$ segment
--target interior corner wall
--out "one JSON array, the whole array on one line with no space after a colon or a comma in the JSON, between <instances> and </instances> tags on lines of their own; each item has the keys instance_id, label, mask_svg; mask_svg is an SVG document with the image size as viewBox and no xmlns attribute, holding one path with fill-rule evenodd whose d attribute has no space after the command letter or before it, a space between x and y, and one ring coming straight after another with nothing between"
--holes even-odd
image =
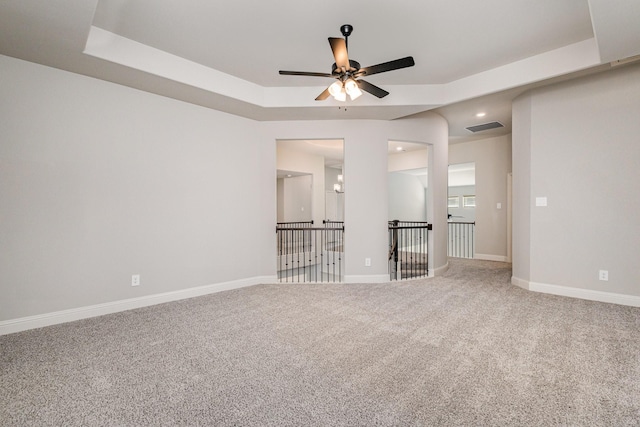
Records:
<instances>
[{"instance_id":1,"label":"interior corner wall","mask_svg":"<svg viewBox=\"0 0 640 427\"><path fill-rule=\"evenodd\" d=\"M389 211L388 216L389 221L395 220L408 221L427 221L426 202L426 189L418 177L410 174L399 172L389 172L388 177L389 198L388 207Z\"/></svg>"},{"instance_id":2,"label":"interior corner wall","mask_svg":"<svg viewBox=\"0 0 640 427\"><path fill-rule=\"evenodd\" d=\"M507 260L507 176L512 170L512 158L511 135L506 135L470 142L453 144L449 145L449 164L470 163L475 163L476 186L475 191L476 197L475 220L476 224L475 235L475 251L478 257L484 256L493 260ZM497 203L501 203L501 209L497 208Z\"/></svg>"},{"instance_id":3,"label":"interior corner wall","mask_svg":"<svg viewBox=\"0 0 640 427\"><path fill-rule=\"evenodd\" d=\"M114 84L0 55L0 136L0 321L125 300L242 279L274 275L274 259L268 256L276 245L273 230L276 213L275 140L266 145L259 135L257 122ZM131 275L141 274L141 286L131 287Z\"/></svg>"},{"instance_id":4,"label":"interior corner wall","mask_svg":"<svg viewBox=\"0 0 640 427\"><path fill-rule=\"evenodd\" d=\"M314 211L313 206L313 175L302 175L284 179L284 222L305 222L313 220L313 215Z\"/></svg>"},{"instance_id":5,"label":"interior corner wall","mask_svg":"<svg viewBox=\"0 0 640 427\"><path fill-rule=\"evenodd\" d=\"M515 99L512 106L512 237L512 275L514 280L526 283L530 282L531 232L531 142L531 97L527 95Z\"/></svg>"},{"instance_id":6,"label":"interior corner wall","mask_svg":"<svg viewBox=\"0 0 640 427\"><path fill-rule=\"evenodd\" d=\"M530 284L551 289L579 290L586 295L612 294L629 296L635 304L640 303L640 271L637 267L637 256L640 252L640 224L637 219L640 208L640 196L636 183L640 181L640 146L638 140L640 126L640 65L633 65L534 90L523 96L514 103L514 127L514 196L529 181L530 193L525 201L526 193L514 199L514 274L526 274L521 265L516 269L515 256L529 238L530 244ZM609 281L598 280L599 270L608 270ZM521 233L527 224L530 234L522 239L516 238L516 232ZM535 199L546 197L547 206L536 206ZM527 171L526 154L530 148L530 160ZM529 216L529 224L521 223L527 219L526 209ZM521 222L516 228L516 218Z\"/></svg>"},{"instance_id":7,"label":"interior corner wall","mask_svg":"<svg viewBox=\"0 0 640 427\"><path fill-rule=\"evenodd\" d=\"M276 193L277 195L277 222L285 222L285 215L284 210L285 212L284 189L284 178L278 178L277 181Z\"/></svg>"},{"instance_id":8,"label":"interior corner wall","mask_svg":"<svg viewBox=\"0 0 640 427\"><path fill-rule=\"evenodd\" d=\"M276 144L277 148L276 161L277 169L282 170L298 172L312 175L312 213L311 218L314 222L315 226L321 226L325 211L325 174L324 157L306 153L301 151L289 149ZM297 217L289 212L285 214L286 221L295 221Z\"/></svg>"},{"instance_id":9,"label":"interior corner wall","mask_svg":"<svg viewBox=\"0 0 640 427\"><path fill-rule=\"evenodd\" d=\"M324 167L325 178L324 187L324 191L334 191L334 184L339 184L338 176L342 174L342 168L339 169L331 167Z\"/></svg>"}]
</instances>

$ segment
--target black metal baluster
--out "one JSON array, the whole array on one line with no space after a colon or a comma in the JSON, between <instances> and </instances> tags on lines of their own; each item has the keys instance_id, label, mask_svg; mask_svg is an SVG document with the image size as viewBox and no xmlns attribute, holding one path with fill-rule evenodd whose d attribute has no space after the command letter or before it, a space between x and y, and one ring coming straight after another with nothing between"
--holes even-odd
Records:
<instances>
[{"instance_id":1,"label":"black metal baluster","mask_svg":"<svg viewBox=\"0 0 640 427\"><path fill-rule=\"evenodd\" d=\"M340 278L342 277L342 271L341 267L342 263L342 259L341 255L344 249L343 245L344 233L344 227L342 227L342 229L338 231L338 235L339 245L337 249L338 249L339 267L338 273Z\"/></svg>"}]
</instances>

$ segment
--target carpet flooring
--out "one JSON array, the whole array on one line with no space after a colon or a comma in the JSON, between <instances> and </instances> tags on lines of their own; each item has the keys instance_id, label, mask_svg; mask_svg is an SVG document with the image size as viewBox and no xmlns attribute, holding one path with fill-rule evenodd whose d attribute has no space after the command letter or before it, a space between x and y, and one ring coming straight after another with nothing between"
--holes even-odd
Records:
<instances>
[{"instance_id":1,"label":"carpet flooring","mask_svg":"<svg viewBox=\"0 0 640 427\"><path fill-rule=\"evenodd\" d=\"M640 425L640 309L529 292L510 285L510 264L451 258L449 272L436 278L378 284L291 284L261 285L8 335L0 337L0 425L5 426L437 426L547 426L611 426Z\"/></svg>"}]
</instances>

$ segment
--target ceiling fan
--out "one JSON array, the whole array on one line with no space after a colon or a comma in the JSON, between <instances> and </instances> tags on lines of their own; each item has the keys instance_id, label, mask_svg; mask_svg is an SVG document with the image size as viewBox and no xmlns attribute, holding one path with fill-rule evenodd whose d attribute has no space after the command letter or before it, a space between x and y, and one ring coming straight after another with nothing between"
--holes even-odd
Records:
<instances>
[{"instance_id":1,"label":"ceiling fan","mask_svg":"<svg viewBox=\"0 0 640 427\"><path fill-rule=\"evenodd\" d=\"M325 100L331 95L337 100L345 102L347 94L353 100L360 96L363 90L379 98L386 97L390 93L360 78L361 77L413 66L415 65L414 59L410 56L403 58L367 67L361 68L359 62L348 59L348 38L354 29L352 25L346 24L339 27L344 38L328 38L335 60L330 73L292 71L279 70L279 75L290 75L334 78L338 79L314 99L318 101Z\"/></svg>"}]
</instances>

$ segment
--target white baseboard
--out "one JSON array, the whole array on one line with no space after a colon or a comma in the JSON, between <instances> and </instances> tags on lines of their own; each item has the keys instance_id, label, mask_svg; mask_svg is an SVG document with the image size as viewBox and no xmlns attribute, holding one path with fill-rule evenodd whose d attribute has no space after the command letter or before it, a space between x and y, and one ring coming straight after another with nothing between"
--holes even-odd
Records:
<instances>
[{"instance_id":1,"label":"white baseboard","mask_svg":"<svg viewBox=\"0 0 640 427\"><path fill-rule=\"evenodd\" d=\"M344 279L345 283L382 283L389 282L390 278L389 274L381 274L377 275L345 275Z\"/></svg>"},{"instance_id":2,"label":"white baseboard","mask_svg":"<svg viewBox=\"0 0 640 427\"><path fill-rule=\"evenodd\" d=\"M428 276L430 277L439 276L445 273L449 268L449 263L447 262L446 264L440 267L433 269L428 269Z\"/></svg>"},{"instance_id":3,"label":"white baseboard","mask_svg":"<svg viewBox=\"0 0 640 427\"><path fill-rule=\"evenodd\" d=\"M214 284L158 294L88 306L14 319L4 321L0 321L0 335L4 335L27 330L99 316L169 302L196 297L218 292L252 286L263 283L274 283L277 278L270 276L259 276L251 278Z\"/></svg>"},{"instance_id":4,"label":"white baseboard","mask_svg":"<svg viewBox=\"0 0 640 427\"><path fill-rule=\"evenodd\" d=\"M529 287L529 282L519 278L512 276L511 279L511 283L514 285L526 290L530 290Z\"/></svg>"},{"instance_id":5,"label":"white baseboard","mask_svg":"<svg viewBox=\"0 0 640 427\"><path fill-rule=\"evenodd\" d=\"M535 282L531 282L512 276L511 283L526 290L543 293L582 299L601 302L610 303L629 306L640 307L640 297L638 296L599 291L580 288L576 288Z\"/></svg>"},{"instance_id":6,"label":"white baseboard","mask_svg":"<svg viewBox=\"0 0 640 427\"><path fill-rule=\"evenodd\" d=\"M506 262L508 260L507 256L503 256L487 254L483 254L475 253L474 255L474 259L491 261Z\"/></svg>"}]
</instances>

